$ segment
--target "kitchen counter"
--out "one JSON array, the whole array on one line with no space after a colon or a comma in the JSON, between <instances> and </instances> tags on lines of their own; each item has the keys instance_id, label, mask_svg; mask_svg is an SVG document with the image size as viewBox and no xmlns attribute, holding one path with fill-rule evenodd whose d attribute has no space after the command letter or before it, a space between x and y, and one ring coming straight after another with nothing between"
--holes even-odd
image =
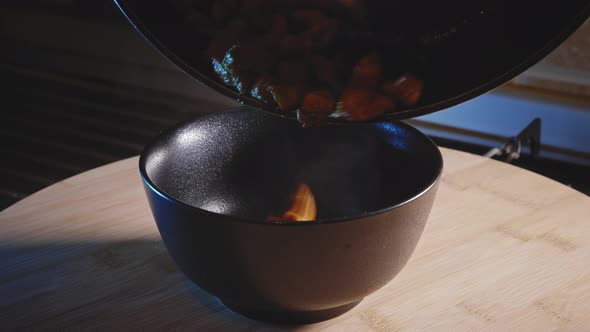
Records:
<instances>
[{"instance_id":1,"label":"kitchen counter","mask_svg":"<svg viewBox=\"0 0 590 332\"><path fill-rule=\"evenodd\" d=\"M401 273L390 283L365 299L350 312L329 321L305 326L274 326L243 318L227 309L216 299L194 285L177 270L163 246L144 194L135 157L107 165L62 181L30 196L0 213L0 257L3 272L0 276L0 324L5 331L62 329L137 330L143 331L181 329L216 331L230 330L389 331L443 330L462 331L486 330L495 331L582 331L590 329L590 273L590 222L590 197L537 174L504 163L449 149L442 149L445 167L437 198L425 230L415 253Z\"/></svg>"}]
</instances>

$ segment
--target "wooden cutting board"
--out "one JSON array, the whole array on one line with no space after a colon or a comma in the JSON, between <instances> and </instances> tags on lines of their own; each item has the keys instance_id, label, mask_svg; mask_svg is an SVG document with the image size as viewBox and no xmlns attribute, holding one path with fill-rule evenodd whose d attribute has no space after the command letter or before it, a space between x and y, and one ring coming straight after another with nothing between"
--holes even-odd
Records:
<instances>
[{"instance_id":1,"label":"wooden cutting board","mask_svg":"<svg viewBox=\"0 0 590 332\"><path fill-rule=\"evenodd\" d=\"M444 149L445 172L435 205L423 236L414 255L404 270L388 285L367 298L355 309L333 320L289 329L339 331L417 331L421 330L480 331L590 331L590 198L554 181L512 166L465 153ZM163 247L143 193L137 168L137 157L90 171L66 180L35 194L0 213L0 324L2 330L79 329L97 328L104 330L154 330L187 329L201 331L246 331L288 329L245 319L224 308L218 301L190 283L174 266Z\"/></svg>"}]
</instances>

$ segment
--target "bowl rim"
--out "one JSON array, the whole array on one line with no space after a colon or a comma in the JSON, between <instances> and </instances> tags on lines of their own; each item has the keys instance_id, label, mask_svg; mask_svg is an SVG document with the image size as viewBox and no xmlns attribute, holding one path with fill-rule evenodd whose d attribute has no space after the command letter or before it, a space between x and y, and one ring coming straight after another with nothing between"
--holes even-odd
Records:
<instances>
[{"instance_id":1,"label":"bowl rim","mask_svg":"<svg viewBox=\"0 0 590 332\"><path fill-rule=\"evenodd\" d=\"M427 193L435 187L441 179L444 167L444 159L440 150L436 144L426 135L416 128L406 123L399 121L383 121L369 124L365 123L351 124L347 124L348 126L355 125L365 125L373 126L385 123L394 123L412 132L416 135L426 140L426 143L432 147L434 151L435 159L439 164L434 178L424 189L405 200L382 208L369 211L365 211L358 214L340 217L322 218L311 221L269 221L258 219L214 212L203 209L189 204L178 199L167 193L156 185L150 178L147 172L146 165L150 152L161 139L194 122L201 117L215 115L215 113L208 114L204 114L180 123L161 132L150 141L144 148L140 155L138 166L142 180L147 187L153 192L164 199L174 204L178 204L187 208L203 214L219 216L233 222L256 224L288 226L307 227L320 224L329 224L345 222L362 219L385 213L391 210L395 210L416 200ZM216 113L241 112L255 112L258 110L240 107L236 108Z\"/></svg>"}]
</instances>

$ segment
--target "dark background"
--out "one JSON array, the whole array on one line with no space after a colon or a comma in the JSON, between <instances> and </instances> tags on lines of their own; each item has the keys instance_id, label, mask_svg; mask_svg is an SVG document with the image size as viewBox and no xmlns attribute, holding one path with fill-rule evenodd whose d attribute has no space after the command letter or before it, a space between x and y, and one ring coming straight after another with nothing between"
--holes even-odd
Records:
<instances>
[{"instance_id":1,"label":"dark background","mask_svg":"<svg viewBox=\"0 0 590 332\"><path fill-rule=\"evenodd\" d=\"M171 65L141 39L132 29L110 0L82 1L46 0L13 2L0 5L0 37L2 41L0 56L0 70L2 117L0 121L0 210L51 184L89 169L139 154L146 143L160 131L199 113L223 110L236 104L205 88ZM582 191L590 192L590 179L587 168L562 162L523 156L516 164L546 175ZM458 140L444 139L434 136L435 141L441 145L480 154L485 153L491 146L478 145Z\"/></svg>"}]
</instances>

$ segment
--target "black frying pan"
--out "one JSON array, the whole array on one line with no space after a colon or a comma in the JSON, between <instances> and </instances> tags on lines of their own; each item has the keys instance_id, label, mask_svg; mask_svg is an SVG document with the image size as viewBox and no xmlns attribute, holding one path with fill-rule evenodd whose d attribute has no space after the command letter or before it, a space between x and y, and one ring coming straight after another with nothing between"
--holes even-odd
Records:
<instances>
[{"instance_id":1,"label":"black frying pan","mask_svg":"<svg viewBox=\"0 0 590 332\"><path fill-rule=\"evenodd\" d=\"M413 71L418 71L425 82L424 94L419 104L403 111L385 115L389 119L404 119L422 115L447 108L480 95L506 82L536 63L561 43L588 18L590 11L590 0L547 1L525 0L461 0L439 1L413 0L409 1L367 1L375 36L384 43L402 43L408 47L405 56L415 60ZM256 100L241 95L220 83L210 69L210 63L203 56L208 43L191 30L182 16L169 5L169 1L139 0L115 0L118 6L137 30L158 50L191 76L228 96L252 106L262 107Z\"/></svg>"}]
</instances>

